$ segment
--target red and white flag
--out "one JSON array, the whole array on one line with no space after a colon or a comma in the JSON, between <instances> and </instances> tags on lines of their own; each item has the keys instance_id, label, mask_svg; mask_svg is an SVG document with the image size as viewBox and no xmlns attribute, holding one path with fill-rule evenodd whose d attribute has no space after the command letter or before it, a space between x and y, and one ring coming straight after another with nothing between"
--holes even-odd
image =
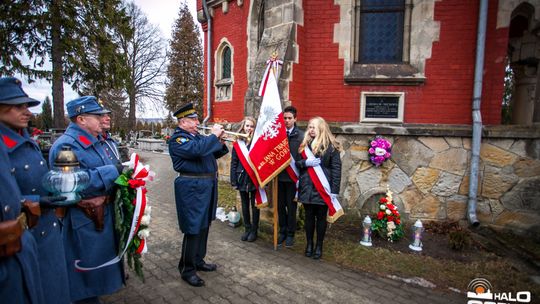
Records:
<instances>
[{"instance_id":1,"label":"red and white flag","mask_svg":"<svg viewBox=\"0 0 540 304\"><path fill-rule=\"evenodd\" d=\"M260 88L259 95L263 96L260 111L249 154L250 161L260 187L263 187L289 165L291 160L290 155L290 151L277 83L276 77L280 62L276 60L268 60L267 67Z\"/></svg>"}]
</instances>

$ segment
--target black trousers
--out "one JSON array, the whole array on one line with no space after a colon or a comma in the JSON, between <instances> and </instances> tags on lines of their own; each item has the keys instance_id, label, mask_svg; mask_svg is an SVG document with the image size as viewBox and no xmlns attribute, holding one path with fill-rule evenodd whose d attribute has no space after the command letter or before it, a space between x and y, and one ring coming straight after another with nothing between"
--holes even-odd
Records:
<instances>
[{"instance_id":1,"label":"black trousers","mask_svg":"<svg viewBox=\"0 0 540 304\"><path fill-rule=\"evenodd\" d=\"M280 234L285 234L289 236L294 236L296 229L297 219L296 221L297 203L294 199L296 192L296 187L295 183L289 182L278 182L278 212L279 230Z\"/></svg>"},{"instance_id":2,"label":"black trousers","mask_svg":"<svg viewBox=\"0 0 540 304\"><path fill-rule=\"evenodd\" d=\"M246 231L257 231L259 224L260 215L260 211L255 205L255 191L250 192L244 191L240 191L241 202L242 210L242 214L244 225Z\"/></svg>"},{"instance_id":3,"label":"black trousers","mask_svg":"<svg viewBox=\"0 0 540 304\"><path fill-rule=\"evenodd\" d=\"M317 233L317 238L316 245L321 246L323 245L324 238L327 227L327 220L326 220L328 209L327 205L308 204L304 204L305 214L305 223L306 239L308 244L313 244L315 228Z\"/></svg>"},{"instance_id":4,"label":"black trousers","mask_svg":"<svg viewBox=\"0 0 540 304\"><path fill-rule=\"evenodd\" d=\"M209 227L208 228L202 229L199 234L184 234L182 246L182 253L181 258L179 262L178 267L182 277L188 277L196 274L196 266L201 265L205 263L204 259L206 255L208 235Z\"/></svg>"}]
</instances>

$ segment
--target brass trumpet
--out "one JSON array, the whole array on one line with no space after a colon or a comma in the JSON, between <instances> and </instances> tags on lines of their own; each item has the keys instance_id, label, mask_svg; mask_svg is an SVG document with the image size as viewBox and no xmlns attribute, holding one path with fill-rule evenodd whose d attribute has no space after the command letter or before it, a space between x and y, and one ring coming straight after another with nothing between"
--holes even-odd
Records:
<instances>
[{"instance_id":1,"label":"brass trumpet","mask_svg":"<svg viewBox=\"0 0 540 304\"><path fill-rule=\"evenodd\" d=\"M248 142L251 141L251 135L243 133L228 131L227 132L225 129L224 134L231 135L231 136L243 138L244 140ZM198 125L197 128L203 130L210 130L213 128L211 127L207 127ZM236 141L236 139L224 138L222 139L226 141L232 142Z\"/></svg>"}]
</instances>

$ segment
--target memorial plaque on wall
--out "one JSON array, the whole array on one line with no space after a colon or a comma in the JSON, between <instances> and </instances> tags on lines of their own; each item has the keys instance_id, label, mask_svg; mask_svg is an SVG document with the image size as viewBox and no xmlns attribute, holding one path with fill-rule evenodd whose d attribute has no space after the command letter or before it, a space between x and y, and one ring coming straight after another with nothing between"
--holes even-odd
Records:
<instances>
[{"instance_id":1,"label":"memorial plaque on wall","mask_svg":"<svg viewBox=\"0 0 540 304\"><path fill-rule=\"evenodd\" d=\"M365 96L365 118L378 118L395 119L399 118L399 96Z\"/></svg>"}]
</instances>

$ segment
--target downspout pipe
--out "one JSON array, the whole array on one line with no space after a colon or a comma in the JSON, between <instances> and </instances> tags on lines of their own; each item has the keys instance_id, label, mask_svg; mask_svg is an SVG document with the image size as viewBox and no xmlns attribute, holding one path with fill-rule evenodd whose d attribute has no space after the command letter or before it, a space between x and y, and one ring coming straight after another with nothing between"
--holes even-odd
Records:
<instances>
[{"instance_id":1,"label":"downspout pipe","mask_svg":"<svg viewBox=\"0 0 540 304\"><path fill-rule=\"evenodd\" d=\"M203 126L206 126L212 115L211 103L212 79L211 66L212 38L212 18L210 14L208 9L207 0L202 0L203 8L206 20L207 20L207 74L206 72L207 78L207 89L206 96L207 114L203 121Z\"/></svg>"},{"instance_id":2,"label":"downspout pipe","mask_svg":"<svg viewBox=\"0 0 540 304\"><path fill-rule=\"evenodd\" d=\"M480 3L477 38L476 55L473 96L472 109L472 117L473 123L471 155L469 185L469 192L467 216L470 224L474 227L480 226L476 212L477 206L478 184L479 167L482 132L481 103L482 94L483 76L484 63L485 43L487 20L488 0L481 0Z\"/></svg>"}]
</instances>

